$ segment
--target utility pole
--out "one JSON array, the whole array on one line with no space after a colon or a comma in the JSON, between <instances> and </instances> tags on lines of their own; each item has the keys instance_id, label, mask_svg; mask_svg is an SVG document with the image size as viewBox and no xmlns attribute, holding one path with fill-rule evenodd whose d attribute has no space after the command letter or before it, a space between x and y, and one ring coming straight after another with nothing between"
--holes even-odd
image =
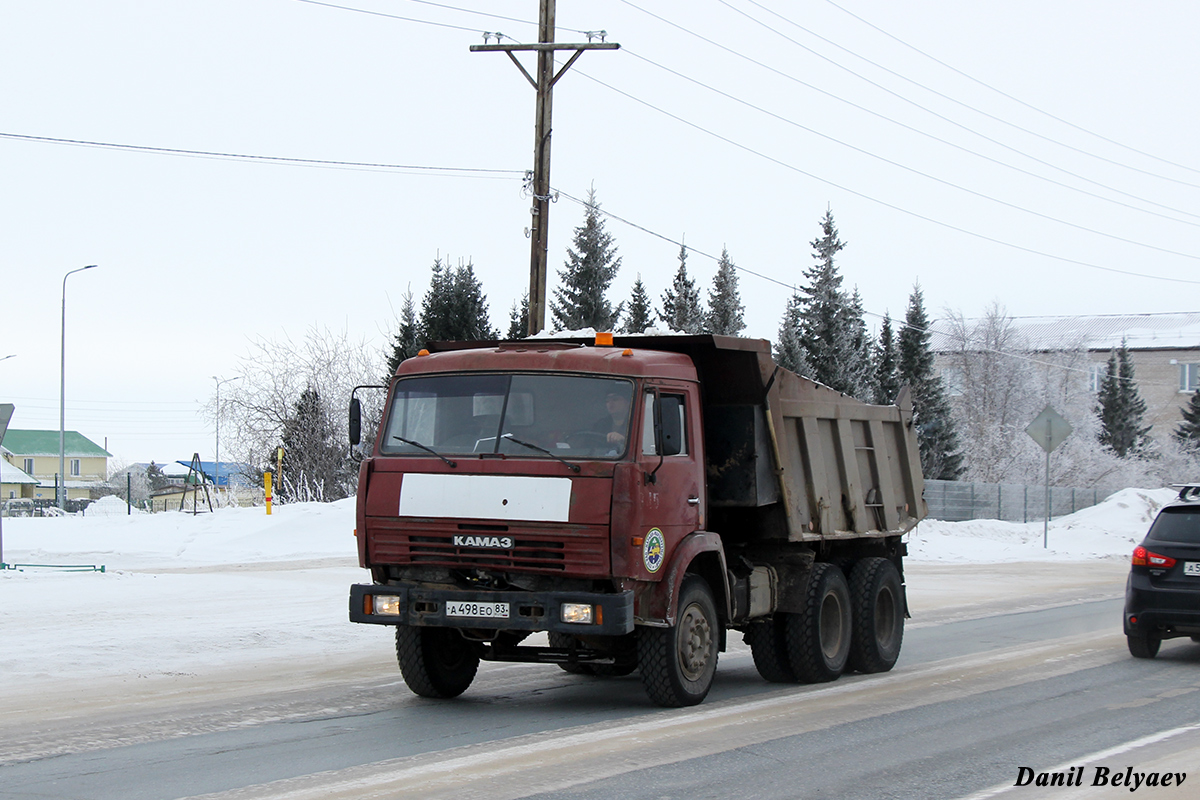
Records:
<instances>
[{"instance_id":1,"label":"utility pole","mask_svg":"<svg viewBox=\"0 0 1200 800\"><path fill-rule=\"evenodd\" d=\"M555 0L540 0L538 44L500 45L500 33L484 33L485 44L470 46L472 52L505 52L536 91L534 162L531 185L533 196L532 219L530 231L531 249L528 327L530 336L545 328L550 189L550 171L552 100L552 87L586 50L617 50L620 44L603 42L606 32L587 33L589 43L555 44ZM517 51L537 51L536 81L513 54ZM570 50L575 52L558 72L554 73L554 52ZM492 36L496 37L497 44L487 44ZM600 42L591 42L592 37L600 38Z\"/></svg>"}]
</instances>

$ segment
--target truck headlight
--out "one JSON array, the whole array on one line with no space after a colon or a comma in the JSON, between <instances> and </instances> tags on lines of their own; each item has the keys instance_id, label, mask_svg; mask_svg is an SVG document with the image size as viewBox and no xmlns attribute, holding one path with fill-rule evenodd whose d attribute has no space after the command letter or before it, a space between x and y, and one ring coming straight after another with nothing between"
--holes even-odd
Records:
<instances>
[{"instance_id":1,"label":"truck headlight","mask_svg":"<svg viewBox=\"0 0 1200 800\"><path fill-rule=\"evenodd\" d=\"M593 624L594 616L594 608L591 604L569 603L563 603L561 607L561 620L566 623L587 624Z\"/></svg>"},{"instance_id":2,"label":"truck headlight","mask_svg":"<svg viewBox=\"0 0 1200 800\"><path fill-rule=\"evenodd\" d=\"M399 616L401 613L400 597L395 595L374 595L372 598L372 614L385 615Z\"/></svg>"}]
</instances>

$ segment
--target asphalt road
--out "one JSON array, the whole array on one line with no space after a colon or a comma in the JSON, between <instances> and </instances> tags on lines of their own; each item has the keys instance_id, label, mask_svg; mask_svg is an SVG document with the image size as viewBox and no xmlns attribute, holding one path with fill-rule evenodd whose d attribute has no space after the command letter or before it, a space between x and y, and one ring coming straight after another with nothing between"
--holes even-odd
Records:
<instances>
[{"instance_id":1,"label":"asphalt road","mask_svg":"<svg viewBox=\"0 0 1200 800\"><path fill-rule=\"evenodd\" d=\"M1130 659L1120 632L1120 600L1109 598L971 618L960 615L911 625L896 669L880 676L847 675L832 684L780 687L759 679L746 648L732 637L709 698L699 708L664 711L648 704L636 675L613 680L571 676L546 665L484 665L473 688L454 702L427 701L411 695L391 670L381 668L317 686L283 686L260 696L125 709L118 715L68 715L7 738L0 748L0 799L153 800L210 795L228 800L404 797L485 798L811 798L954 798L1099 796L1094 786L1076 790L1013 786L1023 765L1038 773L1080 766L1090 785L1096 767L1190 773L1183 787L1141 787L1137 796L1191 798L1200 784L1200 647L1186 639L1168 641L1154 662Z\"/></svg>"}]
</instances>

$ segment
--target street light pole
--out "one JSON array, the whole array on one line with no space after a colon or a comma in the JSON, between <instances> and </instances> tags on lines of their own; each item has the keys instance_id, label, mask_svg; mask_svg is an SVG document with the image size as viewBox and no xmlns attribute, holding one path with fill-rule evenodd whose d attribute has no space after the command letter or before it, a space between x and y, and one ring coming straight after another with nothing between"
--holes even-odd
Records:
<instances>
[{"instance_id":1,"label":"street light pole","mask_svg":"<svg viewBox=\"0 0 1200 800\"><path fill-rule=\"evenodd\" d=\"M57 505L60 509L65 510L66 495L65 452L65 354L66 286L67 278L72 274L97 267L98 265L93 264L69 272L64 275L62 293L62 326L60 376L60 435L59 472Z\"/></svg>"},{"instance_id":2,"label":"street light pole","mask_svg":"<svg viewBox=\"0 0 1200 800\"><path fill-rule=\"evenodd\" d=\"M219 494L220 459L219 461L219 431L221 407L220 406L220 387L223 383L241 380L241 375L226 379L220 379L216 376L211 376L216 383L216 402L215 425L216 429L215 446L215 467L214 488Z\"/></svg>"}]
</instances>

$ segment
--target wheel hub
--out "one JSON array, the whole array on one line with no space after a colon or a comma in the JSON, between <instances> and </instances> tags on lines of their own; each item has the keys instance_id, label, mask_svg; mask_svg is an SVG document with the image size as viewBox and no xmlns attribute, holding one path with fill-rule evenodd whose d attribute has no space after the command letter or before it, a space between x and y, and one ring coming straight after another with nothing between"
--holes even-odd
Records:
<instances>
[{"instance_id":1,"label":"wheel hub","mask_svg":"<svg viewBox=\"0 0 1200 800\"><path fill-rule=\"evenodd\" d=\"M679 621L678 655L681 668L688 680L695 681L700 678L709 662L713 646L712 628L702 611L697 605L691 605L686 610Z\"/></svg>"}]
</instances>

